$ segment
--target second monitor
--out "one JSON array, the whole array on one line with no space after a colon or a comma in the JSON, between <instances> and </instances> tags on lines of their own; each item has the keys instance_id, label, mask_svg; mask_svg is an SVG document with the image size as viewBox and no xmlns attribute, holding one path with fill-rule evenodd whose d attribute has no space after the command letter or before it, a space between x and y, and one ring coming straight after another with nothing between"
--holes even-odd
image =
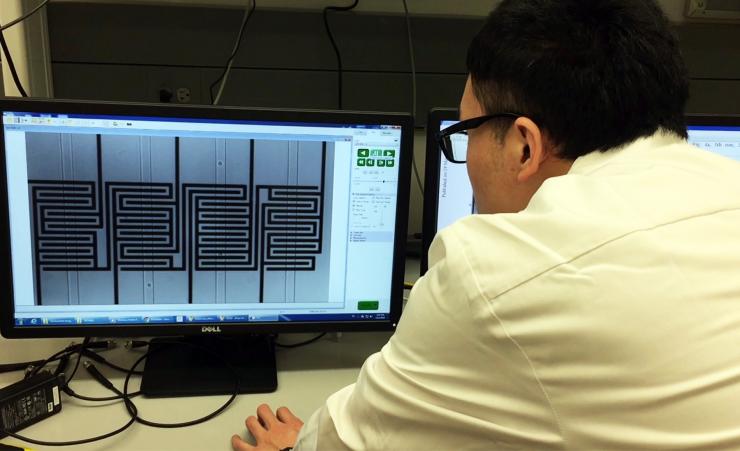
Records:
<instances>
[{"instance_id":1,"label":"second monitor","mask_svg":"<svg viewBox=\"0 0 740 451\"><path fill-rule=\"evenodd\" d=\"M465 164L451 163L445 158L435 139L437 132L459 121L458 109L436 108L430 111L427 125L425 184L423 231L423 244L421 264L421 274L425 273L428 267L427 254L435 235L438 231L459 219L475 212L475 200ZM732 159L740 161L740 116L698 115L687 115L687 123L690 142L698 147L720 154ZM466 145L466 137L462 134L458 134L453 138L462 140L461 145Z\"/></svg>"}]
</instances>

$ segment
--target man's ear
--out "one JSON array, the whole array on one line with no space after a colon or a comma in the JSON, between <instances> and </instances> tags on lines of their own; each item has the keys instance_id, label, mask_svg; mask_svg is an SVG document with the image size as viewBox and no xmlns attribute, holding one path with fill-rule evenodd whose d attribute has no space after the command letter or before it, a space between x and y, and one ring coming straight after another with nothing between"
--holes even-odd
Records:
<instances>
[{"instance_id":1,"label":"man's ear","mask_svg":"<svg viewBox=\"0 0 740 451\"><path fill-rule=\"evenodd\" d=\"M527 182L531 177L538 173L541 165L549 156L549 151L545 147L545 143L542 131L532 120L526 117L518 117L514 124L514 129L516 133L516 138L521 149L520 154L520 164L517 175L517 181L521 183Z\"/></svg>"}]
</instances>

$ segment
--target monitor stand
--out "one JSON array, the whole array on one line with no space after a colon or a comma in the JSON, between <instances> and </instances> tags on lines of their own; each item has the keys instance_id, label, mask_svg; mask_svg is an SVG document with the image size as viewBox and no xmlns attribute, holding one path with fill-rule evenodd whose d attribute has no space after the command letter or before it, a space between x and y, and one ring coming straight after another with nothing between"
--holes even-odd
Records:
<instances>
[{"instance_id":1,"label":"monitor stand","mask_svg":"<svg viewBox=\"0 0 740 451\"><path fill-rule=\"evenodd\" d=\"M224 363L224 359L236 372L239 379L239 393L259 393L272 392L277 389L277 382L274 337L267 335L258 336L220 337L210 337L195 336L176 338L158 338L151 341L141 384L141 392L147 397L173 397L233 394L235 381L234 374Z\"/></svg>"}]
</instances>

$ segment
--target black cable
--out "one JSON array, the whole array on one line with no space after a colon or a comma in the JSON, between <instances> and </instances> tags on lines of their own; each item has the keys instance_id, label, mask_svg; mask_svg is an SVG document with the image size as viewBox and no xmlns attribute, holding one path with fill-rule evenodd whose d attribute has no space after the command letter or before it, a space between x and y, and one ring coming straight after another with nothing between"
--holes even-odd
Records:
<instances>
[{"instance_id":1,"label":"black cable","mask_svg":"<svg viewBox=\"0 0 740 451\"><path fill-rule=\"evenodd\" d=\"M110 380L108 380L90 361L85 361L84 366L90 375L104 386L113 392L118 395L112 399L122 399L126 405L134 420L138 415L138 410L129 398L136 396L141 392L132 393L127 396L115 387Z\"/></svg>"},{"instance_id":2,"label":"black cable","mask_svg":"<svg viewBox=\"0 0 740 451\"><path fill-rule=\"evenodd\" d=\"M284 348L295 348L307 345L319 340L320 339L324 336L326 335L326 333L322 333L317 336L305 341L297 343L291 344L281 344L276 342L275 344L277 347Z\"/></svg>"},{"instance_id":3,"label":"black cable","mask_svg":"<svg viewBox=\"0 0 740 451\"><path fill-rule=\"evenodd\" d=\"M16 19L1 27L0 26L0 31L3 31L25 20L34 14L47 4L50 0L44 0L32 10L26 14Z\"/></svg>"},{"instance_id":4,"label":"black cable","mask_svg":"<svg viewBox=\"0 0 740 451\"><path fill-rule=\"evenodd\" d=\"M86 357L90 358L113 369L120 371L127 374L130 370L119 366L109 361L102 356L90 350L91 346L101 342L91 343L86 346L80 344L80 353ZM68 380L66 386L62 388L69 396L88 401L100 402L107 401L120 400L124 399L122 395L113 397L107 397L97 398L78 394L69 387L69 382ZM137 396L142 392L136 392L129 395L129 397ZM134 374L140 375L144 372L134 371ZM79 364L79 358L75 368L75 372ZM87 368L90 365L86 365Z\"/></svg>"},{"instance_id":5,"label":"black cable","mask_svg":"<svg viewBox=\"0 0 740 451\"><path fill-rule=\"evenodd\" d=\"M44 360L40 360L28 362L21 362L13 364L7 364L9 368L26 364L24 365L32 369L26 374L25 378L28 378L36 374L48 364L56 360L60 360L73 354L79 350L82 344L75 344L73 343ZM100 349L98 348L109 349L115 347L115 342L108 340L103 341L89 342L85 345L85 349ZM4 371L1 365L0 368L0 373L11 371L10 369Z\"/></svg>"},{"instance_id":6,"label":"black cable","mask_svg":"<svg viewBox=\"0 0 740 451\"><path fill-rule=\"evenodd\" d=\"M69 362L69 354L65 354L60 357L60 358L56 368L54 371L53 375L57 377L59 376L65 372Z\"/></svg>"},{"instance_id":7,"label":"black cable","mask_svg":"<svg viewBox=\"0 0 740 451\"><path fill-rule=\"evenodd\" d=\"M239 31L235 45L229 57L224 65L224 68L221 74L209 87L209 91L211 104L218 104L233 63L241 44L243 35L247 25L253 14L256 8L256 0L252 0L252 7L246 11ZM213 93L214 88L223 78L223 82L215 99Z\"/></svg>"},{"instance_id":8,"label":"black cable","mask_svg":"<svg viewBox=\"0 0 740 451\"><path fill-rule=\"evenodd\" d=\"M10 71L15 84L18 90L22 97L28 97L28 96L21 83L19 78L9 50L5 39L2 31L0 31L0 43L3 52L7 61L8 65Z\"/></svg>"},{"instance_id":9,"label":"black cable","mask_svg":"<svg viewBox=\"0 0 740 451\"><path fill-rule=\"evenodd\" d=\"M35 375L47 365L55 360L59 360L66 356L68 356L74 352L78 345L70 345L62 350L57 352L37 365L33 365L32 369L25 374L24 378L29 378Z\"/></svg>"},{"instance_id":10,"label":"black cable","mask_svg":"<svg viewBox=\"0 0 740 451\"><path fill-rule=\"evenodd\" d=\"M64 387L68 386L71 381L75 375L80 364L81 359L85 346L89 343L90 339L89 337L85 337L77 352L77 357L76 362L74 368L69 377L64 381Z\"/></svg>"},{"instance_id":11,"label":"black cable","mask_svg":"<svg viewBox=\"0 0 740 451\"><path fill-rule=\"evenodd\" d=\"M324 8L323 13L323 19L326 31L335 53L337 61L338 89L338 109L343 109L342 94L342 85L343 71L341 55L338 48L330 28L328 20L328 11L335 11L339 12L353 10L358 4L360 0L354 0L352 4L348 6L329 6Z\"/></svg>"},{"instance_id":12,"label":"black cable","mask_svg":"<svg viewBox=\"0 0 740 451\"><path fill-rule=\"evenodd\" d=\"M161 344L174 345L180 345L184 344L200 350L218 358L222 359L223 363L233 374L235 382L233 392L228 400L220 407L215 411L201 418L184 422L176 423L160 423L147 420L138 415L138 411L129 410L130 414L136 416L136 421L147 426L159 428L174 428L187 427L205 422L215 417L225 410L236 398L239 392L239 378L236 371L226 360L204 347L196 344L185 342L160 342ZM161 351L165 347L161 347L153 350L149 350L140 357L131 367L125 378L122 395L127 403L127 408L129 408L129 404L134 405L130 400L131 394L128 393L128 388L131 376L138 365L151 354Z\"/></svg>"},{"instance_id":13,"label":"black cable","mask_svg":"<svg viewBox=\"0 0 740 451\"><path fill-rule=\"evenodd\" d=\"M68 384L61 389L68 395L75 398L87 401L98 402L120 400L124 400L123 396L120 395L112 397L94 397L78 394ZM129 370L121 367L110 362L102 356L87 349L83 349L82 354L86 357L90 358L109 367L128 374ZM134 397L140 395L140 391L129 394L129 397ZM134 374L140 375L144 372L135 371ZM89 362L85 362L86 368L90 367Z\"/></svg>"},{"instance_id":14,"label":"black cable","mask_svg":"<svg viewBox=\"0 0 740 451\"><path fill-rule=\"evenodd\" d=\"M86 401L98 402L113 401L124 400L123 394L118 394L115 396L108 396L100 398L92 396L82 395L76 392L68 385L62 389L68 396ZM85 361L84 365L88 372L98 370L89 361ZM141 391L137 391L128 395L129 398L132 398L141 395ZM94 378L99 380L97 376L93 376ZM93 367L93 370L89 369ZM108 386L104 384L106 387Z\"/></svg>"},{"instance_id":15,"label":"black cable","mask_svg":"<svg viewBox=\"0 0 740 451\"><path fill-rule=\"evenodd\" d=\"M117 365L109 361L99 354L91 351L88 348L83 351L84 356L92 359L113 369L117 370L121 372L126 373L130 370ZM140 371L135 371L134 374L141 375L144 373Z\"/></svg>"},{"instance_id":16,"label":"black cable","mask_svg":"<svg viewBox=\"0 0 740 451\"><path fill-rule=\"evenodd\" d=\"M97 402L105 402L109 401L124 400L123 396L119 395L108 397L92 397L84 395L77 393L68 386L63 390L67 395L74 398L86 401ZM142 395L140 391L138 391L127 395L131 398Z\"/></svg>"},{"instance_id":17,"label":"black cable","mask_svg":"<svg viewBox=\"0 0 740 451\"><path fill-rule=\"evenodd\" d=\"M95 442L114 436L122 432L132 425L135 421L135 418L131 418L124 426L114 431L98 436L78 440L59 442L51 442L34 439L17 434L0 428L0 432L16 439L29 443L42 446L71 446Z\"/></svg>"},{"instance_id":18,"label":"black cable","mask_svg":"<svg viewBox=\"0 0 740 451\"><path fill-rule=\"evenodd\" d=\"M0 373L3 373L17 371L22 371L40 364L46 362L45 360L35 360L37 361L21 362L4 364L0 364Z\"/></svg>"}]
</instances>

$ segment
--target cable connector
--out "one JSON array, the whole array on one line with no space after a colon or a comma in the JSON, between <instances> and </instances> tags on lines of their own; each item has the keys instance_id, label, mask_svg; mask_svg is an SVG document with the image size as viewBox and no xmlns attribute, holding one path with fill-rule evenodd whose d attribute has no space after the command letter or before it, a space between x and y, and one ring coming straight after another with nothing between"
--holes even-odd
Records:
<instances>
[{"instance_id":1,"label":"cable connector","mask_svg":"<svg viewBox=\"0 0 740 451\"><path fill-rule=\"evenodd\" d=\"M99 382L105 387L115 392L119 392L115 387L110 380L109 380L95 367L93 363L88 360L83 362L84 369L85 368L91 376Z\"/></svg>"},{"instance_id":2,"label":"cable connector","mask_svg":"<svg viewBox=\"0 0 740 451\"><path fill-rule=\"evenodd\" d=\"M63 385L65 386L60 386L60 388L63 392L72 397L74 397L76 396L76 392L68 385Z\"/></svg>"},{"instance_id":3,"label":"cable connector","mask_svg":"<svg viewBox=\"0 0 740 451\"><path fill-rule=\"evenodd\" d=\"M37 368L36 365L32 364L33 365L28 365L24 370L24 376L23 378L24 380L29 378L37 372Z\"/></svg>"},{"instance_id":4,"label":"cable connector","mask_svg":"<svg viewBox=\"0 0 740 451\"><path fill-rule=\"evenodd\" d=\"M68 365L69 361L69 355L63 355L60 359L56 369L55 368L54 374L58 376L59 375L63 373L66 369Z\"/></svg>"},{"instance_id":5,"label":"cable connector","mask_svg":"<svg viewBox=\"0 0 740 451\"><path fill-rule=\"evenodd\" d=\"M114 340L101 340L103 341L98 341L90 342L86 347L86 348L91 349L111 349L116 348L117 344Z\"/></svg>"},{"instance_id":6,"label":"cable connector","mask_svg":"<svg viewBox=\"0 0 740 451\"><path fill-rule=\"evenodd\" d=\"M101 340L99 341L90 341L84 345L84 349L112 349L118 346L115 340ZM66 351L75 352L79 351L80 347L83 346L84 340L83 343L71 342L65 349Z\"/></svg>"},{"instance_id":7,"label":"cable connector","mask_svg":"<svg viewBox=\"0 0 740 451\"><path fill-rule=\"evenodd\" d=\"M148 346L149 342L148 341L140 340L129 340L125 342L124 347L127 349L133 349Z\"/></svg>"}]
</instances>

